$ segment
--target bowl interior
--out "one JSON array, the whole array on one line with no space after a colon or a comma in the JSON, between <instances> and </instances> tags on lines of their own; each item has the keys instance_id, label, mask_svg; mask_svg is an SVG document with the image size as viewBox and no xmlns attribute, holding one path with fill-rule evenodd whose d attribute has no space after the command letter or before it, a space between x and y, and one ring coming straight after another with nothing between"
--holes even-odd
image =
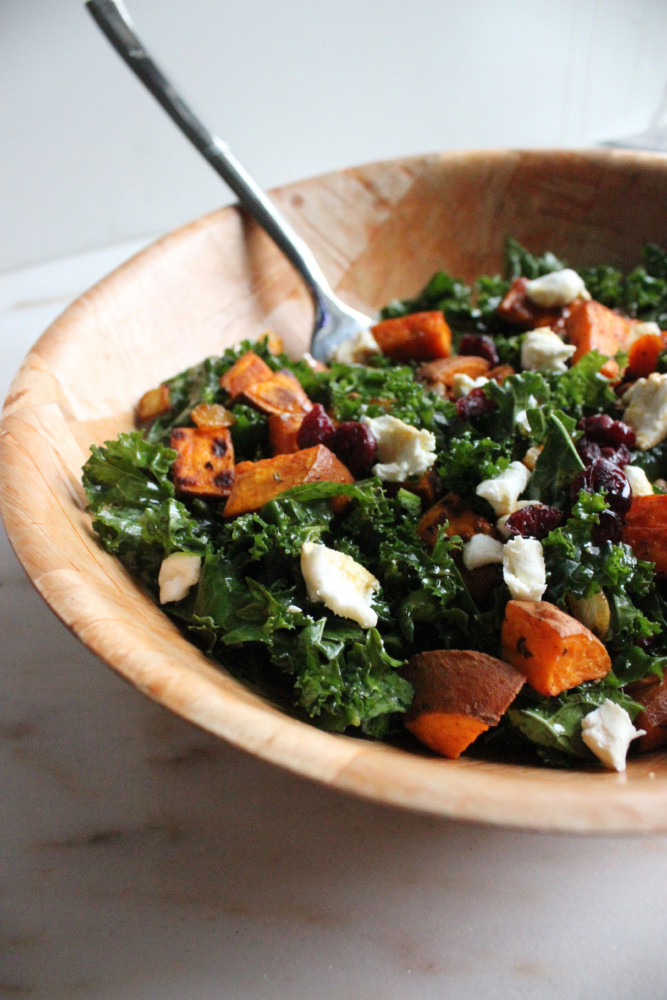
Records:
<instances>
[{"instance_id":1,"label":"bowl interior","mask_svg":"<svg viewBox=\"0 0 667 1000\"><path fill-rule=\"evenodd\" d=\"M657 753L631 761L624 775L594 769L566 772L466 759L445 761L354 738L324 733L285 714L208 661L140 591L117 562L98 547L85 512L79 474L89 448L132 426L134 405L141 394L165 378L238 340L275 329L295 355L307 348L313 308L300 281L266 236L232 207L199 220L156 242L73 303L35 345L14 381L4 407L0 437L0 504L10 538L27 572L50 606L86 645L142 691L193 722L266 759L342 789L404 807L442 815L531 828L591 832L667 831L667 754ZM667 230L667 158L601 149L586 153L538 151L447 153L369 165L294 184L275 192L275 199L310 246L332 284L351 304L375 309L391 299L415 293L435 270L444 268L465 279L500 270L504 238L511 234L537 253L549 249L576 267L603 262L626 268L636 265L644 243L664 243Z\"/></svg>"}]
</instances>

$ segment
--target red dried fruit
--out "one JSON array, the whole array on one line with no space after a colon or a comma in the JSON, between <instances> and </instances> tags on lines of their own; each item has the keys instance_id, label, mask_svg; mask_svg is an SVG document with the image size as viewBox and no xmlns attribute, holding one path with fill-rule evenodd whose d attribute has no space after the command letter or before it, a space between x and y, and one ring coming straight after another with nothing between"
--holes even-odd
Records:
<instances>
[{"instance_id":1,"label":"red dried fruit","mask_svg":"<svg viewBox=\"0 0 667 1000\"><path fill-rule=\"evenodd\" d=\"M499 356L494 341L488 335L480 334L466 334L462 336L459 344L458 353L462 355L471 355L481 357L488 361L494 366L499 363Z\"/></svg>"},{"instance_id":2,"label":"red dried fruit","mask_svg":"<svg viewBox=\"0 0 667 1000\"><path fill-rule=\"evenodd\" d=\"M377 456L377 441L368 426L356 421L348 421L338 425L332 442L329 446L334 453L349 470L356 479L364 478L371 474L371 470Z\"/></svg>"},{"instance_id":3,"label":"red dried fruit","mask_svg":"<svg viewBox=\"0 0 667 1000\"><path fill-rule=\"evenodd\" d=\"M297 444L300 449L305 449L321 444L333 450L331 446L336 432L335 426L321 404L316 403L305 416L297 433Z\"/></svg>"}]
</instances>

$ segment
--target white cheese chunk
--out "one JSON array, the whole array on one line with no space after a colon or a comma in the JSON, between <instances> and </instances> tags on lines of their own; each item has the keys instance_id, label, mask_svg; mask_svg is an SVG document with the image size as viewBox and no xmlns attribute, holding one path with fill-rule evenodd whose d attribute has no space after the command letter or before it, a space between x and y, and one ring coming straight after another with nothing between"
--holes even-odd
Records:
<instances>
[{"instance_id":1,"label":"white cheese chunk","mask_svg":"<svg viewBox=\"0 0 667 1000\"><path fill-rule=\"evenodd\" d=\"M503 562L503 544L498 540L487 534L481 533L476 533L463 545L462 554L463 564L467 569L472 570L488 564Z\"/></svg>"},{"instance_id":2,"label":"white cheese chunk","mask_svg":"<svg viewBox=\"0 0 667 1000\"><path fill-rule=\"evenodd\" d=\"M464 373L457 373L452 380L452 388L454 397L458 399L469 394L474 389L487 384L490 380L484 376L473 378Z\"/></svg>"},{"instance_id":3,"label":"white cheese chunk","mask_svg":"<svg viewBox=\"0 0 667 1000\"><path fill-rule=\"evenodd\" d=\"M191 588L198 583L201 569L201 557L195 554L180 552L175 552L166 557L161 564L158 577L159 593L159 600L161 604L174 602L182 600L188 593Z\"/></svg>"},{"instance_id":4,"label":"white cheese chunk","mask_svg":"<svg viewBox=\"0 0 667 1000\"><path fill-rule=\"evenodd\" d=\"M538 539L516 536L504 544L503 551L503 577L514 600L539 601L546 589L546 570L542 545Z\"/></svg>"},{"instance_id":5,"label":"white cheese chunk","mask_svg":"<svg viewBox=\"0 0 667 1000\"><path fill-rule=\"evenodd\" d=\"M653 495L654 491L651 483L643 468L638 466L626 465L622 470L629 482L632 492L633 497L646 496Z\"/></svg>"},{"instance_id":6,"label":"white cheese chunk","mask_svg":"<svg viewBox=\"0 0 667 1000\"><path fill-rule=\"evenodd\" d=\"M366 329L359 331L354 335L341 342L334 351L332 356L334 360L344 364L363 364L374 354L381 353L381 349L370 330Z\"/></svg>"},{"instance_id":7,"label":"white cheese chunk","mask_svg":"<svg viewBox=\"0 0 667 1000\"><path fill-rule=\"evenodd\" d=\"M622 401L626 407L623 419L635 430L639 449L648 450L664 440L667 436L667 374L654 372L646 378L640 378L623 394Z\"/></svg>"},{"instance_id":8,"label":"white cheese chunk","mask_svg":"<svg viewBox=\"0 0 667 1000\"><path fill-rule=\"evenodd\" d=\"M547 327L540 327L527 333L524 337L521 348L521 363L524 370L564 373L567 369L567 362L576 351L576 346L565 343L559 335Z\"/></svg>"},{"instance_id":9,"label":"white cheese chunk","mask_svg":"<svg viewBox=\"0 0 667 1000\"><path fill-rule=\"evenodd\" d=\"M515 461L510 464L508 468L494 478L482 481L476 488L477 495L482 497L490 503L497 517L512 513L517 507L517 502L519 497L527 487L531 473L523 463Z\"/></svg>"},{"instance_id":10,"label":"white cheese chunk","mask_svg":"<svg viewBox=\"0 0 667 1000\"><path fill-rule=\"evenodd\" d=\"M527 282L525 291L528 298L537 305L544 308L555 308L568 305L578 298L590 299L590 295L586 289L584 281L577 272L569 268L565 268L539 277Z\"/></svg>"},{"instance_id":11,"label":"white cheese chunk","mask_svg":"<svg viewBox=\"0 0 667 1000\"><path fill-rule=\"evenodd\" d=\"M436 457L436 443L434 434L427 430L420 430L389 414L375 418L363 417L362 421L370 430L377 442L377 464L373 466L373 472L380 480L395 482L403 481L410 477L422 475L434 464Z\"/></svg>"},{"instance_id":12,"label":"white cheese chunk","mask_svg":"<svg viewBox=\"0 0 667 1000\"><path fill-rule=\"evenodd\" d=\"M372 574L350 556L321 544L305 542L301 550L301 570L306 584L309 600L321 602L336 615L354 620L365 629L377 624L377 614L371 607L372 597L381 584Z\"/></svg>"},{"instance_id":13,"label":"white cheese chunk","mask_svg":"<svg viewBox=\"0 0 667 1000\"><path fill-rule=\"evenodd\" d=\"M620 772L625 770L627 751L632 740L644 734L644 730L636 730L626 709L607 698L601 706L584 717L582 721L582 740L606 767Z\"/></svg>"}]
</instances>

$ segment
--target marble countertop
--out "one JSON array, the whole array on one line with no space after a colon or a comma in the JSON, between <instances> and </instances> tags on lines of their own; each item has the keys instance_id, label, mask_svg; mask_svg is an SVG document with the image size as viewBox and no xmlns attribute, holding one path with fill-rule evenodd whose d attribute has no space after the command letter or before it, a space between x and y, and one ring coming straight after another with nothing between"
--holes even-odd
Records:
<instances>
[{"instance_id":1,"label":"marble countertop","mask_svg":"<svg viewBox=\"0 0 667 1000\"><path fill-rule=\"evenodd\" d=\"M409 1000L477 995L484 998L589 998L657 1000L665 996L667 836L588 838L497 829L415 815L343 795L259 761L184 722L129 687L74 639L31 588L3 533L0 537L0 672L0 854L0 996L50 1000L242 1000L356 997ZM27 350L61 308L140 245L127 245L0 276L0 399Z\"/></svg>"}]
</instances>

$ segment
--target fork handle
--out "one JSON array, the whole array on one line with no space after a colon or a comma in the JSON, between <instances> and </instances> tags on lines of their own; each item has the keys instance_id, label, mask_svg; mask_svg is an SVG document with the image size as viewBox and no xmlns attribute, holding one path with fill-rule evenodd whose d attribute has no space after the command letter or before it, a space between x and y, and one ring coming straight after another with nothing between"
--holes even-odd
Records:
<instances>
[{"instance_id":1,"label":"fork handle","mask_svg":"<svg viewBox=\"0 0 667 1000\"><path fill-rule=\"evenodd\" d=\"M263 191L234 156L227 144L208 129L182 97L151 57L138 37L128 13L121 0L87 0L86 6L95 21L121 57L156 99L170 117L232 190L245 210L268 234L289 260L303 279L313 298L317 312L321 313L332 292L311 251Z\"/></svg>"}]
</instances>

